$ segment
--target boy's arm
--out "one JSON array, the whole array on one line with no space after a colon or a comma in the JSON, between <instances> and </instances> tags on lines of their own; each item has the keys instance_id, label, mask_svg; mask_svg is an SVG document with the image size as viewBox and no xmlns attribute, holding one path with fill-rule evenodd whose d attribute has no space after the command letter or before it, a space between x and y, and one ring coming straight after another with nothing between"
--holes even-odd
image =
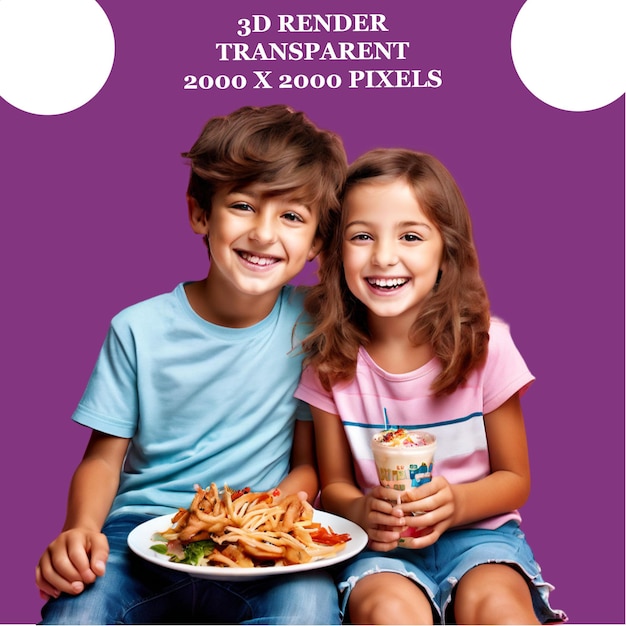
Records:
<instances>
[{"instance_id":1,"label":"boy's arm","mask_svg":"<svg viewBox=\"0 0 626 626\"><path fill-rule=\"evenodd\" d=\"M308 501L312 504L318 495L319 487L315 455L315 443L313 425L313 421L306 421L296 420L291 458L291 471L278 487L283 494L287 495L306 491Z\"/></svg>"},{"instance_id":2,"label":"boy's arm","mask_svg":"<svg viewBox=\"0 0 626 626\"><path fill-rule=\"evenodd\" d=\"M73 594L79 593L98 576L103 574L108 554L108 543L101 530L119 485L120 472L129 440L93 431L82 460L73 476L69 492L66 519L61 533L46 549L40 560L36 570L36 581L43 597L57 597L62 592Z\"/></svg>"},{"instance_id":3,"label":"boy's arm","mask_svg":"<svg viewBox=\"0 0 626 626\"><path fill-rule=\"evenodd\" d=\"M87 528L100 532L118 489L122 464L129 444L129 439L108 435L97 431L93 431L82 460L73 477L70 487L67 512L63 531L78 527Z\"/></svg>"}]
</instances>

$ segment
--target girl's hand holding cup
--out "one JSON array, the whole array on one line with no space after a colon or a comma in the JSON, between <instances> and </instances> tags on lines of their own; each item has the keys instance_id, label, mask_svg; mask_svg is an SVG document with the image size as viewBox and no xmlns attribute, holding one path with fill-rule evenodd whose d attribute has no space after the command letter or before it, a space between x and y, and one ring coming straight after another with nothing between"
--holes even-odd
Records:
<instances>
[{"instance_id":1,"label":"girl's hand holding cup","mask_svg":"<svg viewBox=\"0 0 626 626\"><path fill-rule=\"evenodd\" d=\"M391 501L396 500L396 505L406 518L406 528L402 533L398 543L404 547L409 547L406 537L420 537L428 532L428 525L419 522L409 518L421 515L430 509L417 507L413 503L422 500L425 486L431 483L434 457L437 444L435 435L418 430L410 431L404 428L387 428L372 436L371 447L381 485L388 488L387 498ZM408 501L412 506L400 505ZM424 508L430 503L425 501ZM390 497L390 488L394 492ZM427 494L431 491L426 489Z\"/></svg>"},{"instance_id":2,"label":"girl's hand holding cup","mask_svg":"<svg viewBox=\"0 0 626 626\"><path fill-rule=\"evenodd\" d=\"M455 501L453 489L446 479L442 476L436 476L430 481L417 488L408 490L402 494L400 507L404 514L408 530L403 534L400 546L408 548L422 548L432 544L449 528L453 525L453 517L455 509Z\"/></svg>"},{"instance_id":3,"label":"girl's hand holding cup","mask_svg":"<svg viewBox=\"0 0 626 626\"><path fill-rule=\"evenodd\" d=\"M361 525L368 534L370 548L379 551L387 551L397 548L402 538L402 534L406 532L408 528L406 520L406 515L400 504L400 493L384 486L375 486L363 500L364 510Z\"/></svg>"}]
</instances>

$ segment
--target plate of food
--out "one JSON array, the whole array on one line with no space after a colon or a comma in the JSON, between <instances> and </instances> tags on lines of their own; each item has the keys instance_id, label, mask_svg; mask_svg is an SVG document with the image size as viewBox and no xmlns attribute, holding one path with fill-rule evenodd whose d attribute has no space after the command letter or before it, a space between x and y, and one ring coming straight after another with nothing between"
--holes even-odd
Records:
<instances>
[{"instance_id":1,"label":"plate of food","mask_svg":"<svg viewBox=\"0 0 626 626\"><path fill-rule=\"evenodd\" d=\"M127 544L136 555L152 563L198 577L216 580L247 580L306 571L327 567L346 560L359 553L368 543L367 533L356 524L339 516L314 509L296 495L279 499L269 492L252 492L248 489L234 491L226 487L219 491L214 483L205 489L197 486L195 496L189 508L180 510L173 515L163 515L144 522L130 532Z\"/></svg>"}]
</instances>

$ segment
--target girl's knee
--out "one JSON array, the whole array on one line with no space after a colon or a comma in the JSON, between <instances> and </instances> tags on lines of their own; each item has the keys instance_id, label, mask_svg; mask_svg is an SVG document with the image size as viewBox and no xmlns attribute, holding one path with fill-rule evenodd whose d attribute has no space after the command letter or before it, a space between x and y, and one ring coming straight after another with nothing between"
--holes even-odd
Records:
<instances>
[{"instance_id":1,"label":"girl's knee","mask_svg":"<svg viewBox=\"0 0 626 626\"><path fill-rule=\"evenodd\" d=\"M432 607L426 595L420 587L404 576L397 574L384 572L370 575L358 581L350 595L349 606L350 622L357 624L404 624L408 623L433 624Z\"/></svg>"},{"instance_id":2,"label":"girl's knee","mask_svg":"<svg viewBox=\"0 0 626 626\"><path fill-rule=\"evenodd\" d=\"M488 623L507 624L539 624L534 611L531 593L527 582L521 573L512 567L505 564L487 564L478 566L467 573L462 577L455 592L454 605L454 612L457 623L484 624Z\"/></svg>"}]
</instances>

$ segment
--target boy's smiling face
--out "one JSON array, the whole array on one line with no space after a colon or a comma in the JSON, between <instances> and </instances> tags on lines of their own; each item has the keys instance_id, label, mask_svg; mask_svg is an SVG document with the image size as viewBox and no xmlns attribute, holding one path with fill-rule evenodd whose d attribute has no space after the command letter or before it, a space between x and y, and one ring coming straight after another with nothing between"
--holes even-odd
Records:
<instances>
[{"instance_id":1,"label":"boy's smiling face","mask_svg":"<svg viewBox=\"0 0 626 626\"><path fill-rule=\"evenodd\" d=\"M263 187L252 185L242 189L232 190L227 189L217 190L213 197L211 212L209 216L200 209L192 223L196 232L207 235L211 258L210 277L222 288L234 295L277 295L279 290L302 270L306 262L316 256L319 246L315 236L318 224L317 210L309 207L289 195L271 195L263 193Z\"/></svg>"}]
</instances>

